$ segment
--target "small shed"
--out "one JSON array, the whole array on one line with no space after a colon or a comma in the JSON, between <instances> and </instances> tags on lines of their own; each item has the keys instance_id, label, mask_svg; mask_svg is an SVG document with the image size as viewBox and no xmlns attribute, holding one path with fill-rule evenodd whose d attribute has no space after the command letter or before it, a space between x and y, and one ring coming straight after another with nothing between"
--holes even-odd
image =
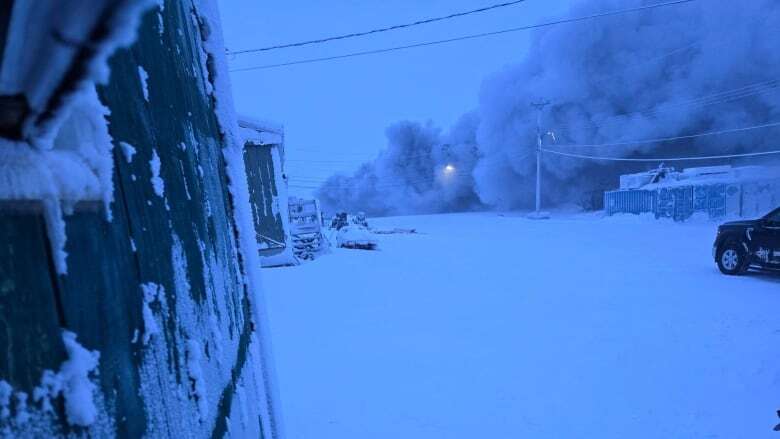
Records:
<instances>
[{"instance_id":1,"label":"small shed","mask_svg":"<svg viewBox=\"0 0 780 439\"><path fill-rule=\"evenodd\" d=\"M242 116L239 120L240 133L244 141L244 155L254 222L259 252L262 266L267 267L299 264L292 251L288 211L287 183L284 171L284 126L268 121L262 121Z\"/></svg>"},{"instance_id":2,"label":"small shed","mask_svg":"<svg viewBox=\"0 0 780 439\"><path fill-rule=\"evenodd\" d=\"M605 192L604 206L607 214L628 213L634 214L653 213L656 218L671 218L677 221L683 221L696 214L703 214L712 219L719 219L729 217L754 217L759 216L780 205L780 167L772 166L714 166L708 167L687 168L681 171L663 167L647 172L620 176L620 190Z\"/></svg>"}]
</instances>

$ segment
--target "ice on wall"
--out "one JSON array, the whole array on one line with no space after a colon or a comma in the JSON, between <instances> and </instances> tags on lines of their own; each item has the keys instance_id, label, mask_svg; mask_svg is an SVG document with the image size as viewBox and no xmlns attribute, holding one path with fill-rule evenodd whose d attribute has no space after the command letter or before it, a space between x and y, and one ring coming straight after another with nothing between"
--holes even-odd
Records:
<instances>
[{"instance_id":1,"label":"ice on wall","mask_svg":"<svg viewBox=\"0 0 780 439\"><path fill-rule=\"evenodd\" d=\"M138 74L142 89L143 96L146 101L149 101L148 80L149 76L147 72L143 67L139 65L138 68Z\"/></svg>"},{"instance_id":2,"label":"ice on wall","mask_svg":"<svg viewBox=\"0 0 780 439\"><path fill-rule=\"evenodd\" d=\"M113 160L111 154L113 146L105 118L109 111L101 104L93 87L74 98L68 117L63 118L56 135L51 142L51 149L42 149L25 143L0 140L0 199L11 200L42 200L45 211L45 216L58 274L67 274L66 254L64 250L66 241L63 213L69 213L78 201L87 200L103 201L108 219L111 217L109 205L113 198Z\"/></svg>"},{"instance_id":3,"label":"ice on wall","mask_svg":"<svg viewBox=\"0 0 780 439\"><path fill-rule=\"evenodd\" d=\"M191 384L191 397L197 401L198 412L202 423L209 415L206 387L203 372L201 365L202 359L202 348L200 344L197 340L191 339L187 341L187 366L188 374Z\"/></svg>"},{"instance_id":4,"label":"ice on wall","mask_svg":"<svg viewBox=\"0 0 780 439\"><path fill-rule=\"evenodd\" d=\"M480 204L501 209L533 207L534 202L536 114L530 103L542 99L552 101L542 119L543 130L555 132L556 144L594 144L665 137L763 124L780 120L780 89L775 73L780 67L780 51L776 50L777 30L780 26L780 3L774 0L742 2L711 0L592 20L586 24L555 26L533 32L527 53L510 65L483 80L476 110L477 123L468 128L459 123L450 131L472 130L463 134L474 140L475 149L466 155L475 162L473 172L466 163L464 194L476 195ZM460 190L460 184L432 184L438 161L435 155L439 145L454 144L451 140L431 138L433 146L422 143L418 154L401 155L395 163L385 158L406 151L402 140L388 132L387 150L350 176L333 176L319 191L324 204L359 210L373 209L375 214L467 210L475 205L467 198L442 204L451 189ZM546 154L543 163L545 204L574 203L591 208L604 189L617 188L619 175L648 170L660 163L640 164L609 163L558 157ZM776 149L780 127L664 143L598 148L580 148L575 151L582 154L630 157L667 157L723 154ZM574 17L644 5L644 0L580 0L573 3L568 16ZM420 137L426 134L426 124L417 124ZM765 159L750 160L753 164L767 163ZM420 203L430 195L431 203ZM545 143L554 148L551 138Z\"/></svg>"},{"instance_id":5,"label":"ice on wall","mask_svg":"<svg viewBox=\"0 0 780 439\"><path fill-rule=\"evenodd\" d=\"M93 398L96 391L96 387L89 377L98 369L99 353L95 351L89 351L79 344L76 339L76 334L68 331L63 331L63 340L69 359L63 363L58 375L61 382L62 390L65 400L65 407L68 424L88 427L94 422L97 416L97 410Z\"/></svg>"},{"instance_id":6,"label":"ice on wall","mask_svg":"<svg viewBox=\"0 0 780 439\"><path fill-rule=\"evenodd\" d=\"M164 32L165 28L164 23L164 18L165 0L157 0L158 9L157 14L158 21L159 35L162 36ZM177 48L178 50L178 45Z\"/></svg>"},{"instance_id":7,"label":"ice on wall","mask_svg":"<svg viewBox=\"0 0 780 439\"><path fill-rule=\"evenodd\" d=\"M252 319L255 325L255 332L259 334L258 347L259 354L252 366L252 372L263 377L263 389L267 397L267 408L265 412L274 424L274 428L268 432L267 437L283 437L284 433L281 423L271 343L260 272L260 264L257 246L246 172L243 157L243 143L239 132L232 97L232 90L216 2L212 0L196 0L197 22L198 23L203 44L202 66L208 66L207 73L209 79L206 93L214 98L216 115L223 136L224 146L222 151L225 161L239 242L239 248L245 273L245 280L250 296Z\"/></svg>"},{"instance_id":8,"label":"ice on wall","mask_svg":"<svg viewBox=\"0 0 780 439\"><path fill-rule=\"evenodd\" d=\"M11 397L13 392L13 388L8 382L4 380L0 380L0 422L7 419L11 416L10 405Z\"/></svg>"},{"instance_id":9,"label":"ice on wall","mask_svg":"<svg viewBox=\"0 0 780 439\"><path fill-rule=\"evenodd\" d=\"M155 283L148 282L141 285L141 291L143 296L142 309L142 315L144 322L143 343L144 345L148 344L152 336L156 334L159 334L160 330L150 305L161 300L164 296L165 291L163 286Z\"/></svg>"},{"instance_id":10,"label":"ice on wall","mask_svg":"<svg viewBox=\"0 0 780 439\"><path fill-rule=\"evenodd\" d=\"M136 153L136 151L135 147L134 147L128 143L124 142L119 142L120 147L125 158L128 164L132 162L134 154Z\"/></svg>"},{"instance_id":11,"label":"ice on wall","mask_svg":"<svg viewBox=\"0 0 780 439\"><path fill-rule=\"evenodd\" d=\"M62 363L58 372L45 370L41 376L40 383L33 391L31 400L26 392L14 391L13 387L5 381L0 380L0 426L5 426L0 432L3 437L14 434L26 435L28 431L36 431L38 435L43 434L41 428L46 429L47 420L40 426L40 421L48 416L54 416L53 403L59 396L63 396L66 420L70 426L90 427L95 424L99 414L98 406L96 402L99 396L95 381L100 356L99 352L88 350L78 343L76 334L65 329L61 335L68 358ZM25 426L34 419L36 425Z\"/></svg>"},{"instance_id":12,"label":"ice on wall","mask_svg":"<svg viewBox=\"0 0 780 439\"><path fill-rule=\"evenodd\" d=\"M14 394L16 401L16 412L15 421L17 425L23 425L27 423L30 419L30 414L27 405L28 395L26 392L20 391Z\"/></svg>"},{"instance_id":13,"label":"ice on wall","mask_svg":"<svg viewBox=\"0 0 780 439\"><path fill-rule=\"evenodd\" d=\"M152 157L149 162L150 167L152 175L150 181L152 185L154 191L156 195L160 197L164 197L164 180L160 176L161 162L156 150L154 148L152 151Z\"/></svg>"},{"instance_id":14,"label":"ice on wall","mask_svg":"<svg viewBox=\"0 0 780 439\"><path fill-rule=\"evenodd\" d=\"M6 95L25 94L32 111L23 128L22 137L38 148L48 149L64 118L68 117L71 104L79 95L89 91L96 83L106 83L109 77L108 58L117 48L127 46L134 41L142 12L151 5L149 0L128 1L119 3L106 1L80 2L69 2L64 9L61 1L42 1L15 3L8 22L8 30L0 65L0 94ZM71 44L65 44L52 37L52 33L66 36L69 41L81 42L89 47L92 56L87 60L83 60L84 74L79 77L68 77L77 52ZM96 32L98 19L103 20L105 32ZM30 23L36 23L39 32L29 32ZM66 82L66 88L60 88L61 82ZM57 92L64 93L57 97Z\"/></svg>"},{"instance_id":15,"label":"ice on wall","mask_svg":"<svg viewBox=\"0 0 780 439\"><path fill-rule=\"evenodd\" d=\"M173 269L173 308L168 310L162 287L155 284L147 284L159 299L159 318L164 320L176 315L176 331L173 338L153 337L144 347L144 357L140 374L141 392L144 396L149 425L148 434L153 437L162 436L176 436L185 430L190 437L208 436L212 433L216 420L215 409L222 393L232 378L231 366L235 362L239 338L237 329L243 326L243 314L239 304L231 299L232 292L238 292L242 288L234 284L234 278L228 274L232 269L224 264L236 263L229 260L218 259L205 242L198 242L203 270L203 283L206 288L206 300L196 301L193 296L187 257L181 239L173 232L170 253L170 262ZM174 343L181 356L181 361L170 362L170 343ZM172 368L161 368L157 365L172 362ZM169 419L176 419L176 424L172 426Z\"/></svg>"},{"instance_id":16,"label":"ice on wall","mask_svg":"<svg viewBox=\"0 0 780 439\"><path fill-rule=\"evenodd\" d=\"M68 214L79 200L98 200L104 202L107 219L111 219L110 204L113 198L113 162L111 154L112 145L105 118L109 111L99 102L94 84L107 82L109 74L107 59L118 47L126 46L134 41L141 13L149 6L148 0L125 2L120 5L94 4L74 4L54 26L50 12L60 6L54 2L39 2L14 6L8 25L8 38L4 42L3 59L0 65L0 95L24 94L32 109L22 128L23 143L0 139L0 200L42 200L57 274L67 274L63 213ZM93 56L85 62L86 73L81 77L69 79L66 89L59 88L72 64L73 49L52 41L46 27L53 27L73 39L88 41L90 26L84 26L83 19L75 20L73 16L90 15L80 8L104 8L107 32L99 41L89 41ZM39 22L44 29L37 36L28 32L29 22ZM64 90L64 94L53 100L55 90ZM30 57L29 52L40 53L38 57Z\"/></svg>"}]
</instances>

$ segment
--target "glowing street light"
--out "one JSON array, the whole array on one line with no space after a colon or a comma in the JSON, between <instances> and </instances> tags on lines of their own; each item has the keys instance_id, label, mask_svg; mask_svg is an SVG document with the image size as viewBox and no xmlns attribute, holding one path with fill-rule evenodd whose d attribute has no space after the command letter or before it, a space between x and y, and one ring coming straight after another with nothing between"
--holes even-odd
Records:
<instances>
[{"instance_id":1,"label":"glowing street light","mask_svg":"<svg viewBox=\"0 0 780 439\"><path fill-rule=\"evenodd\" d=\"M457 169L451 164L447 164L444 168L445 175L446 174L452 174Z\"/></svg>"}]
</instances>

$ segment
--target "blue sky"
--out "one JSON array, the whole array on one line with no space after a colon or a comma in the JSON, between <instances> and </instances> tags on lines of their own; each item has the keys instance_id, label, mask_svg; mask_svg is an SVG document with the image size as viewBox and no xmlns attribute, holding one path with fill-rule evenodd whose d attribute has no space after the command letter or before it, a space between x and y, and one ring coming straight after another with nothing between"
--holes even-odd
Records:
<instances>
[{"instance_id":1,"label":"blue sky","mask_svg":"<svg viewBox=\"0 0 780 439\"><path fill-rule=\"evenodd\" d=\"M323 179L336 171L349 172L364 160L372 158L385 144L384 130L390 124L403 119L430 120L445 129L465 112L476 107L481 82L484 77L523 57L528 44L528 32L510 34L443 45L306 65L232 73L234 97L239 113L283 123L286 129L288 174L303 178ZM371 29L482 7L501 2L497 0L452 0L373 2L343 0L323 1L264 1L234 0L220 4L226 45L229 50L241 50ZM565 12L571 0L529 0L521 4L447 21L366 37L305 47L230 57L231 69L394 46L537 23Z\"/></svg>"}]
</instances>

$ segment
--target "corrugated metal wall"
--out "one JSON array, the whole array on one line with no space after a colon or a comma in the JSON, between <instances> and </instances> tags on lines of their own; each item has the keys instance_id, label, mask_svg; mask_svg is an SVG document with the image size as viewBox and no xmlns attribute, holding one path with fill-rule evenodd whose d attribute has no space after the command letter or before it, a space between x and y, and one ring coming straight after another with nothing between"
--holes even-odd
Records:
<instances>
[{"instance_id":1,"label":"corrugated metal wall","mask_svg":"<svg viewBox=\"0 0 780 439\"><path fill-rule=\"evenodd\" d=\"M101 204L82 203L66 218L68 275L56 275L40 201L0 203L0 377L11 385L16 393L26 392L31 418L24 423L0 419L0 433L38 438L80 432L96 437L222 437L229 431L241 437L274 437L263 381L265 377L250 307L251 296L243 280L228 183L221 151L224 143L211 100L196 6L186 1L166 1L163 14L156 10L145 15L134 46L111 57L111 81L99 90L101 101L110 109L109 128L114 141L114 189L110 223ZM58 371L66 357L61 328L74 332L83 347L100 352L97 400L98 420L88 428L72 427L65 422L62 398L55 402L54 413L37 410L31 396L45 370ZM154 187L152 157L159 157L159 176L165 184L162 193ZM118 142L130 143L137 151L130 161L123 155ZM154 285L160 296L146 302L142 285ZM147 72L148 98L139 75L139 65ZM151 332L150 317L160 332ZM11 411L21 411L18 403Z\"/></svg>"}]
</instances>

